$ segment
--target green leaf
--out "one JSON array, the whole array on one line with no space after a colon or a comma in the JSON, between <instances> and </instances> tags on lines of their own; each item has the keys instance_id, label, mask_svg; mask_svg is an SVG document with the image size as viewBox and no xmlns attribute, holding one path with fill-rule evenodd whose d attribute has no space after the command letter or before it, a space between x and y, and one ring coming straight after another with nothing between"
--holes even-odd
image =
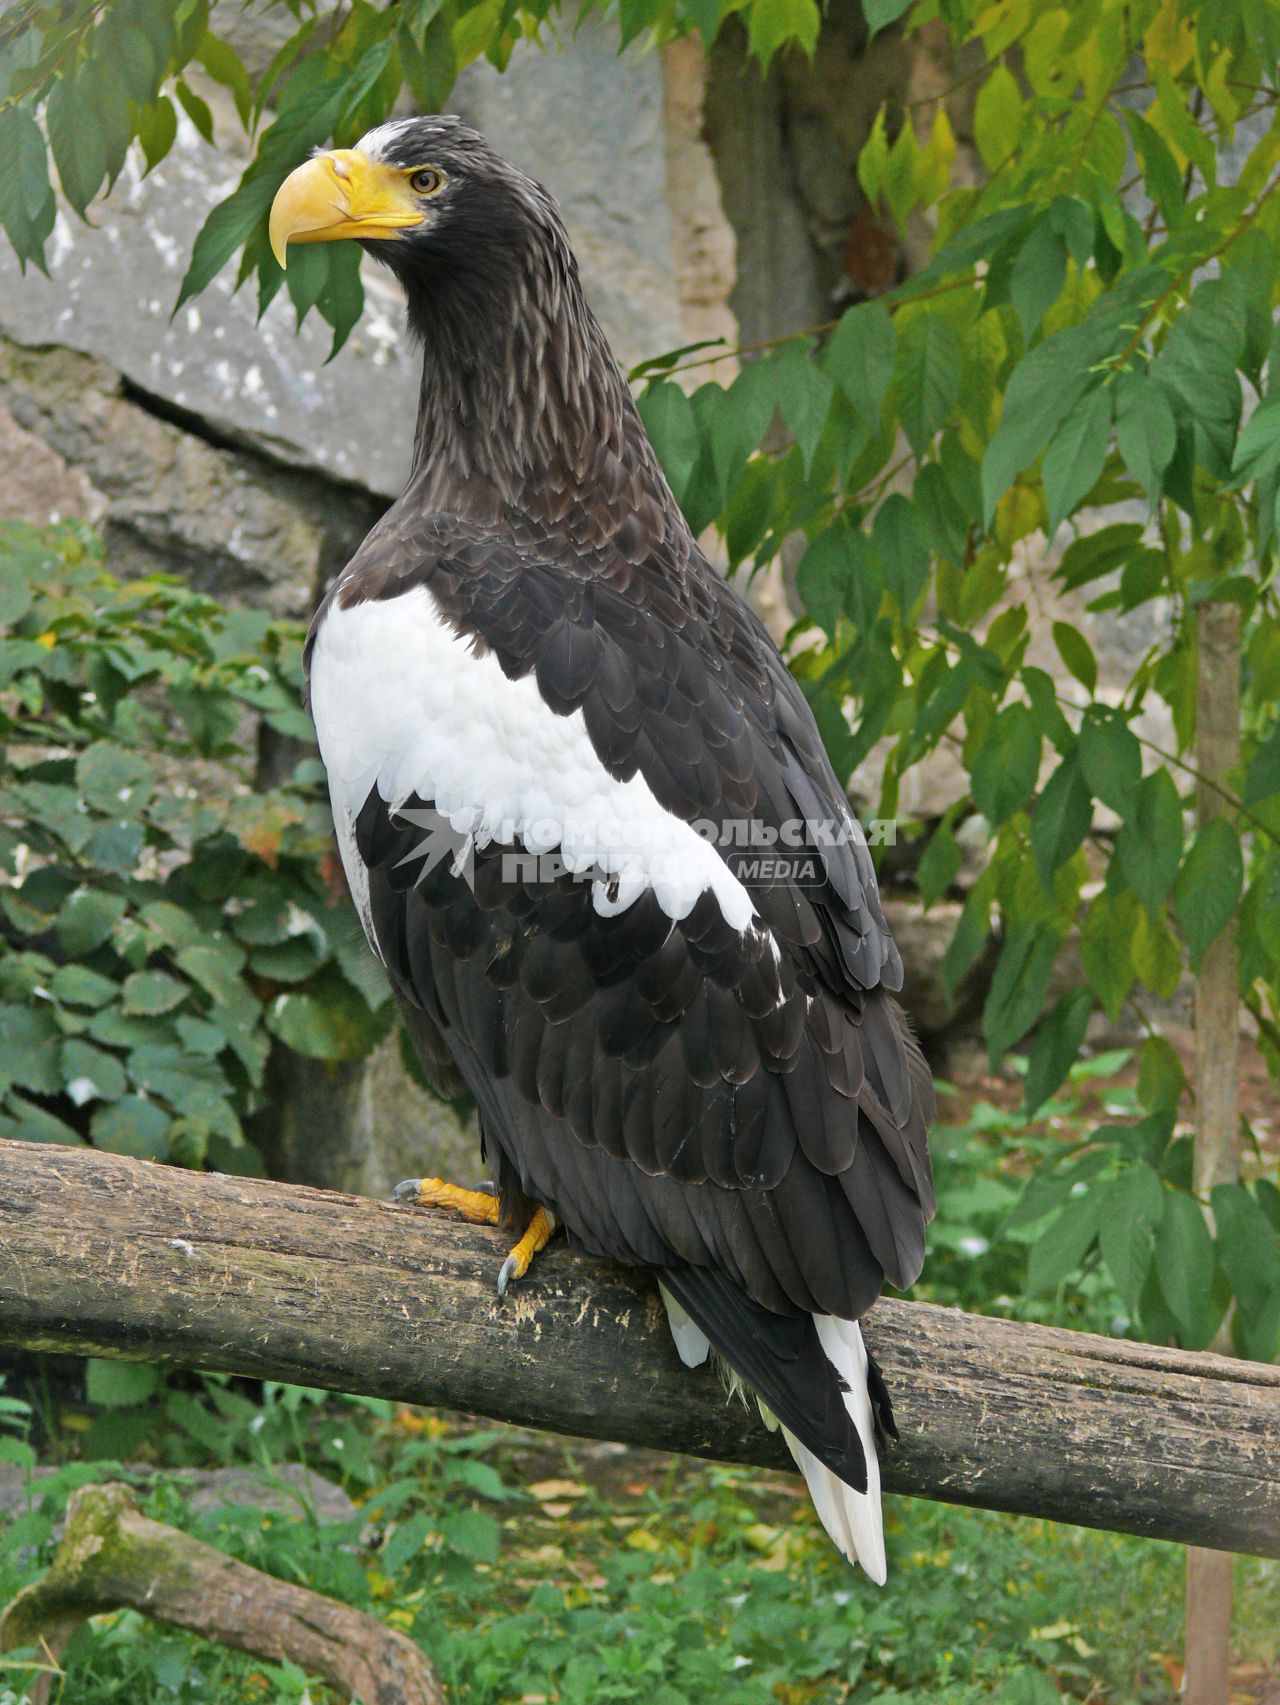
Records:
<instances>
[{"instance_id":1,"label":"green leaf","mask_svg":"<svg viewBox=\"0 0 1280 1705\"><path fill-rule=\"evenodd\" d=\"M103 1150L143 1159L162 1160L167 1158L169 1133L171 1121L168 1113L154 1103L139 1096L130 1095L97 1109L91 1122L91 1134L94 1145Z\"/></svg>"},{"instance_id":2,"label":"green leaf","mask_svg":"<svg viewBox=\"0 0 1280 1705\"><path fill-rule=\"evenodd\" d=\"M1013 703L1000 712L992 724L982 748L974 761L970 778L974 802L990 824L997 827L1022 806L1035 787L1041 755L1041 735L1034 715L1025 704Z\"/></svg>"},{"instance_id":3,"label":"green leaf","mask_svg":"<svg viewBox=\"0 0 1280 1705\"><path fill-rule=\"evenodd\" d=\"M206 30L197 46L195 56L212 78L230 90L233 96L241 123L248 129L251 121L252 100L248 74L238 55L227 43L214 37Z\"/></svg>"},{"instance_id":4,"label":"green leaf","mask_svg":"<svg viewBox=\"0 0 1280 1705\"><path fill-rule=\"evenodd\" d=\"M1042 478L1048 514L1047 531L1049 538L1086 498L1100 477L1108 450L1112 402L1110 390L1100 384L1083 399L1058 429L1045 452L1042 468Z\"/></svg>"},{"instance_id":5,"label":"green leaf","mask_svg":"<svg viewBox=\"0 0 1280 1705\"><path fill-rule=\"evenodd\" d=\"M99 741L81 751L76 763L77 784L86 802L96 810L114 816L142 814L151 797L153 784L150 765L140 754L106 741Z\"/></svg>"},{"instance_id":6,"label":"green leaf","mask_svg":"<svg viewBox=\"0 0 1280 1705\"><path fill-rule=\"evenodd\" d=\"M108 16L105 28L97 44L98 52L108 52L113 73L119 80L129 98L140 107L145 106L153 99L158 81L158 70L155 49L148 35L137 24L118 13Z\"/></svg>"},{"instance_id":7,"label":"green leaf","mask_svg":"<svg viewBox=\"0 0 1280 1705\"><path fill-rule=\"evenodd\" d=\"M1124 893L1113 897L1104 891L1091 899L1081 934L1081 958L1086 977L1112 1021L1116 1020L1136 976L1133 955L1133 942L1138 909L1132 895Z\"/></svg>"},{"instance_id":8,"label":"green leaf","mask_svg":"<svg viewBox=\"0 0 1280 1705\"><path fill-rule=\"evenodd\" d=\"M1036 224L1018 252L1009 280L1010 297L1018 317L1024 340L1028 342L1039 328L1045 314L1061 293L1066 277L1067 245L1047 215Z\"/></svg>"},{"instance_id":9,"label":"green leaf","mask_svg":"<svg viewBox=\"0 0 1280 1705\"><path fill-rule=\"evenodd\" d=\"M1123 567L1142 547L1143 526L1136 523L1121 523L1099 529L1075 540L1064 553L1057 574L1065 590L1075 590Z\"/></svg>"},{"instance_id":10,"label":"green leaf","mask_svg":"<svg viewBox=\"0 0 1280 1705\"><path fill-rule=\"evenodd\" d=\"M716 399L710 432L711 457L722 500L726 501L743 472L748 457L758 446L773 417L776 395L769 361L755 360L744 367L727 391L715 385L701 387L699 396L714 391Z\"/></svg>"},{"instance_id":11,"label":"green leaf","mask_svg":"<svg viewBox=\"0 0 1280 1705\"><path fill-rule=\"evenodd\" d=\"M1177 442L1176 423L1165 392L1149 381L1131 373L1120 375L1116 385L1116 442L1119 453L1129 471L1153 502L1162 492L1162 477L1173 458Z\"/></svg>"},{"instance_id":12,"label":"green leaf","mask_svg":"<svg viewBox=\"0 0 1280 1705\"><path fill-rule=\"evenodd\" d=\"M659 457L676 501L680 502L699 455L700 440L692 403L680 385L673 381L652 382L642 394L638 403L639 412Z\"/></svg>"},{"instance_id":13,"label":"green leaf","mask_svg":"<svg viewBox=\"0 0 1280 1705\"><path fill-rule=\"evenodd\" d=\"M1236 368L1244 352L1247 324L1242 298L1243 282L1232 275L1207 280L1196 289L1188 307L1176 318L1160 354L1150 368L1153 379L1167 389L1176 410L1194 424L1197 460L1216 478L1229 477L1241 408L1241 391Z\"/></svg>"},{"instance_id":14,"label":"green leaf","mask_svg":"<svg viewBox=\"0 0 1280 1705\"><path fill-rule=\"evenodd\" d=\"M1216 1264L1213 1240L1198 1202L1181 1190L1167 1191L1164 1212L1155 1241L1155 1269L1161 1293L1178 1326L1180 1338L1185 1348L1201 1349L1211 1342L1222 1312L1215 1309L1211 1294Z\"/></svg>"},{"instance_id":15,"label":"green leaf","mask_svg":"<svg viewBox=\"0 0 1280 1705\"><path fill-rule=\"evenodd\" d=\"M178 100L203 140L211 145L214 140L213 120L211 112L206 102L179 76L174 86Z\"/></svg>"},{"instance_id":16,"label":"green leaf","mask_svg":"<svg viewBox=\"0 0 1280 1705\"><path fill-rule=\"evenodd\" d=\"M374 1016L355 990L336 974L326 980L320 993L289 992L278 997L270 1007L266 1024L274 1036L296 1052L312 1058L333 1060L359 1058L386 1032L389 1015Z\"/></svg>"},{"instance_id":17,"label":"green leaf","mask_svg":"<svg viewBox=\"0 0 1280 1705\"><path fill-rule=\"evenodd\" d=\"M910 7L912 0L863 0L863 13L868 29L868 43L882 30L902 16Z\"/></svg>"},{"instance_id":18,"label":"green leaf","mask_svg":"<svg viewBox=\"0 0 1280 1705\"><path fill-rule=\"evenodd\" d=\"M755 0L750 9L748 29L748 47L764 72L775 55L782 47L794 42L811 58L816 47L821 19L815 0Z\"/></svg>"},{"instance_id":19,"label":"green leaf","mask_svg":"<svg viewBox=\"0 0 1280 1705\"><path fill-rule=\"evenodd\" d=\"M480 1562L491 1564L496 1562L499 1556L501 1531L496 1520L483 1510L465 1509L446 1517L440 1524L441 1535L448 1548Z\"/></svg>"},{"instance_id":20,"label":"green leaf","mask_svg":"<svg viewBox=\"0 0 1280 1705\"><path fill-rule=\"evenodd\" d=\"M1024 1115L1031 1119L1057 1089L1079 1056L1093 1004L1092 996L1087 989L1074 989L1063 995L1038 1027L1032 1045L1025 1085Z\"/></svg>"},{"instance_id":21,"label":"green leaf","mask_svg":"<svg viewBox=\"0 0 1280 1705\"><path fill-rule=\"evenodd\" d=\"M1101 1205L1101 1192L1095 1187L1082 1195L1071 1198L1061 1212L1038 1237L1031 1248L1027 1268L1026 1294L1034 1297L1055 1289L1067 1277L1078 1270L1097 1236Z\"/></svg>"},{"instance_id":22,"label":"green leaf","mask_svg":"<svg viewBox=\"0 0 1280 1705\"><path fill-rule=\"evenodd\" d=\"M982 477L984 526L990 527L998 501L1019 473L1030 466L1096 382L1095 370L1132 332L1133 320L1167 287L1169 275L1160 266L1138 266L1100 296L1083 323L1063 330L1037 344L1017 365L1007 384L999 424L983 458Z\"/></svg>"},{"instance_id":23,"label":"green leaf","mask_svg":"<svg viewBox=\"0 0 1280 1705\"><path fill-rule=\"evenodd\" d=\"M1264 482L1280 472L1280 393L1267 397L1255 410L1241 432L1232 460L1232 474L1236 484L1243 484L1251 480Z\"/></svg>"},{"instance_id":24,"label":"green leaf","mask_svg":"<svg viewBox=\"0 0 1280 1705\"><path fill-rule=\"evenodd\" d=\"M944 818L932 835L917 868L917 878L922 904L927 908L933 905L950 886L959 872L961 864L961 853L949 820Z\"/></svg>"},{"instance_id":25,"label":"green leaf","mask_svg":"<svg viewBox=\"0 0 1280 1705\"><path fill-rule=\"evenodd\" d=\"M60 1069L66 1093L77 1107L93 1100L114 1101L124 1094L128 1084L124 1068L116 1057L78 1038L71 1038L63 1044L60 1057Z\"/></svg>"},{"instance_id":26,"label":"green leaf","mask_svg":"<svg viewBox=\"0 0 1280 1705\"><path fill-rule=\"evenodd\" d=\"M139 120L138 139L144 154L147 172L153 170L170 152L177 135L177 120L174 108L167 96L161 95L143 111Z\"/></svg>"},{"instance_id":27,"label":"green leaf","mask_svg":"<svg viewBox=\"0 0 1280 1705\"><path fill-rule=\"evenodd\" d=\"M1115 854L1122 876L1153 918L1173 884L1181 861L1183 845L1182 807L1176 787L1166 769L1152 772L1140 782L1133 796L1133 807L1116 840Z\"/></svg>"},{"instance_id":28,"label":"green leaf","mask_svg":"<svg viewBox=\"0 0 1280 1705\"><path fill-rule=\"evenodd\" d=\"M1139 1051L1139 1069L1137 1089L1139 1104L1150 1112L1176 1114L1187 1088L1186 1076L1178 1052L1164 1036L1152 1035L1145 1038Z\"/></svg>"},{"instance_id":29,"label":"green leaf","mask_svg":"<svg viewBox=\"0 0 1280 1705\"><path fill-rule=\"evenodd\" d=\"M116 982L78 964L61 965L49 983L50 991L57 1001L73 1006L99 1008L115 998L119 992Z\"/></svg>"},{"instance_id":30,"label":"green leaf","mask_svg":"<svg viewBox=\"0 0 1280 1705\"><path fill-rule=\"evenodd\" d=\"M190 992L188 985L164 972L156 971L140 971L128 976L123 986L122 1011L130 1016L156 1016L172 1010L186 999Z\"/></svg>"},{"instance_id":31,"label":"green leaf","mask_svg":"<svg viewBox=\"0 0 1280 1705\"><path fill-rule=\"evenodd\" d=\"M1280 792L1280 723L1276 723L1266 740L1256 750L1248 766L1243 787L1243 803L1250 807Z\"/></svg>"},{"instance_id":32,"label":"green leaf","mask_svg":"<svg viewBox=\"0 0 1280 1705\"><path fill-rule=\"evenodd\" d=\"M875 434L880 428L884 402L893 374L897 340L892 320L880 302L868 302L846 310L823 351L828 374L837 384L868 431Z\"/></svg>"},{"instance_id":33,"label":"green leaf","mask_svg":"<svg viewBox=\"0 0 1280 1705\"><path fill-rule=\"evenodd\" d=\"M1123 114L1148 194L1168 226L1172 224L1182 210L1184 200L1182 176L1172 155L1162 136L1145 118L1131 109L1126 109Z\"/></svg>"},{"instance_id":34,"label":"green leaf","mask_svg":"<svg viewBox=\"0 0 1280 1705\"><path fill-rule=\"evenodd\" d=\"M929 581L930 553L914 507L901 493L894 493L885 499L876 514L872 529L871 539L884 573L885 584L895 599L903 618L909 617Z\"/></svg>"},{"instance_id":35,"label":"green leaf","mask_svg":"<svg viewBox=\"0 0 1280 1705\"><path fill-rule=\"evenodd\" d=\"M1118 1177L1103 1187L1099 1218L1100 1251L1132 1319L1140 1318L1140 1299L1152 1264L1155 1236L1162 1220L1166 1194L1155 1171L1143 1161L1128 1165Z\"/></svg>"},{"instance_id":36,"label":"green leaf","mask_svg":"<svg viewBox=\"0 0 1280 1705\"><path fill-rule=\"evenodd\" d=\"M7 1003L0 1005L0 1068L11 1083L38 1094L55 1095L61 1090L62 1082L58 1066L58 1045L61 1033L48 1006L25 1006Z\"/></svg>"},{"instance_id":37,"label":"green leaf","mask_svg":"<svg viewBox=\"0 0 1280 1705\"><path fill-rule=\"evenodd\" d=\"M331 361L341 349L363 312L364 292L360 269L361 251L357 244L341 243L330 248L330 263L326 280L317 302L318 311L333 330L333 339L325 362Z\"/></svg>"},{"instance_id":38,"label":"green leaf","mask_svg":"<svg viewBox=\"0 0 1280 1705\"><path fill-rule=\"evenodd\" d=\"M805 615L822 627L833 642L840 621L850 597L851 581L856 562L854 536L847 526L835 524L821 531L807 549L796 568L796 585Z\"/></svg>"},{"instance_id":39,"label":"green leaf","mask_svg":"<svg viewBox=\"0 0 1280 1705\"><path fill-rule=\"evenodd\" d=\"M0 177L0 216L4 216L9 205L26 220L37 220L52 197L47 168L47 157L44 138L34 117L22 107L14 106L0 110L0 156L6 163L6 169Z\"/></svg>"},{"instance_id":40,"label":"green leaf","mask_svg":"<svg viewBox=\"0 0 1280 1705\"><path fill-rule=\"evenodd\" d=\"M88 1358L85 1363L85 1395L91 1403L109 1408L131 1407L145 1402L160 1388L161 1378L158 1370L150 1364Z\"/></svg>"},{"instance_id":41,"label":"green leaf","mask_svg":"<svg viewBox=\"0 0 1280 1705\"><path fill-rule=\"evenodd\" d=\"M959 396L962 365L960 342L950 324L940 314L929 313L911 322L897 344L892 389L897 413L917 460L922 460L936 432L946 422Z\"/></svg>"},{"instance_id":42,"label":"green leaf","mask_svg":"<svg viewBox=\"0 0 1280 1705\"><path fill-rule=\"evenodd\" d=\"M1017 80L1005 65L997 63L983 81L976 100L974 120L974 139L984 165L993 173L1003 164L1017 145L1021 132L1024 105L1022 93Z\"/></svg>"},{"instance_id":43,"label":"green leaf","mask_svg":"<svg viewBox=\"0 0 1280 1705\"><path fill-rule=\"evenodd\" d=\"M1087 639L1079 629L1068 623L1058 621L1053 623L1052 632L1056 648L1067 669L1085 688L1091 698L1096 694L1098 671L1096 658Z\"/></svg>"},{"instance_id":44,"label":"green leaf","mask_svg":"<svg viewBox=\"0 0 1280 1705\"><path fill-rule=\"evenodd\" d=\"M992 1062L998 1061L1028 1030L1042 1011L1059 945L1057 938L1050 931L1031 925L1011 932L1005 940L992 979L983 1014L983 1028Z\"/></svg>"},{"instance_id":45,"label":"green leaf","mask_svg":"<svg viewBox=\"0 0 1280 1705\"><path fill-rule=\"evenodd\" d=\"M102 184L107 172L106 141L101 123L84 89L68 76L55 82L46 107L46 115L50 145L64 195L81 216Z\"/></svg>"},{"instance_id":46,"label":"green leaf","mask_svg":"<svg viewBox=\"0 0 1280 1705\"><path fill-rule=\"evenodd\" d=\"M1215 186L1217 164L1214 146L1207 129L1199 124L1189 111L1180 88L1167 65L1154 57L1149 68L1157 89L1159 115L1173 142L1198 168L1207 188L1211 190ZM1179 185L1179 202L1181 198L1181 185Z\"/></svg>"},{"instance_id":47,"label":"green leaf","mask_svg":"<svg viewBox=\"0 0 1280 1705\"><path fill-rule=\"evenodd\" d=\"M1090 711L1080 725L1077 747L1082 775L1091 793L1124 818L1132 812L1142 767L1141 749L1137 740L1120 715L1102 711Z\"/></svg>"},{"instance_id":48,"label":"green leaf","mask_svg":"<svg viewBox=\"0 0 1280 1705\"><path fill-rule=\"evenodd\" d=\"M1270 1363L1280 1348L1280 1237L1249 1190L1237 1183L1214 1186L1210 1197L1217 1233L1216 1242L1218 1258L1239 1305L1234 1330L1239 1347L1251 1358Z\"/></svg>"},{"instance_id":49,"label":"green leaf","mask_svg":"<svg viewBox=\"0 0 1280 1705\"><path fill-rule=\"evenodd\" d=\"M773 359L777 404L801 452L806 476L827 421L835 388L832 382L818 365L805 345L797 340L782 345Z\"/></svg>"},{"instance_id":50,"label":"green leaf","mask_svg":"<svg viewBox=\"0 0 1280 1705\"><path fill-rule=\"evenodd\" d=\"M1205 951L1226 926L1235 911L1243 886L1243 862L1238 833L1223 817L1215 817L1201 827L1183 861L1174 886L1174 908L1194 966L1197 971Z\"/></svg>"},{"instance_id":51,"label":"green leaf","mask_svg":"<svg viewBox=\"0 0 1280 1705\"><path fill-rule=\"evenodd\" d=\"M1059 764L1038 798L1031 817L1030 836L1032 851L1042 883L1047 891L1051 891L1054 874L1077 850L1091 826L1093 811L1092 797L1084 781L1075 754L1070 754Z\"/></svg>"},{"instance_id":52,"label":"green leaf","mask_svg":"<svg viewBox=\"0 0 1280 1705\"><path fill-rule=\"evenodd\" d=\"M298 327L316 304L329 281L330 261L333 250L329 245L298 246L296 254L291 252L285 282L294 311Z\"/></svg>"},{"instance_id":53,"label":"green leaf","mask_svg":"<svg viewBox=\"0 0 1280 1705\"><path fill-rule=\"evenodd\" d=\"M244 179L234 193L213 209L197 236L188 268L181 285L175 309L204 289L266 216L279 181L273 174Z\"/></svg>"}]
</instances>

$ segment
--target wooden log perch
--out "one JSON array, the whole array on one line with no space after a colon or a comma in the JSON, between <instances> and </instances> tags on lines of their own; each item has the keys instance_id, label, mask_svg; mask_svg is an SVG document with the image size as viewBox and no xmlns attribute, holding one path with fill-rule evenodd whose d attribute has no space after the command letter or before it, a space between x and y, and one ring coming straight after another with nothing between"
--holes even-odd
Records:
<instances>
[{"instance_id":1,"label":"wooden log perch","mask_svg":"<svg viewBox=\"0 0 1280 1705\"><path fill-rule=\"evenodd\" d=\"M79 1488L69 1500L65 1530L52 1566L43 1577L21 1591L0 1617L0 1649L38 1647L57 1657L78 1624L93 1615L126 1607L274 1663L289 1660L362 1705L446 1705L434 1668L410 1637L334 1599L265 1574L174 1528L141 1515L127 1486L114 1483ZM33 1705L41 1705L53 1676L45 1673L30 1691Z\"/></svg>"},{"instance_id":2,"label":"wooden log perch","mask_svg":"<svg viewBox=\"0 0 1280 1705\"><path fill-rule=\"evenodd\" d=\"M790 1467L783 1445L744 1404L728 1401L711 1370L686 1371L676 1357L650 1277L573 1255L557 1240L501 1303L494 1290L506 1240L441 1212L400 1209L345 1195L163 1167L94 1151L0 1142L0 1343L173 1363L445 1407L550 1430L770 1467ZM866 1337L890 1384L902 1437L885 1462L885 1483L892 1491L1280 1558L1280 1368L885 1300L866 1319Z\"/></svg>"}]
</instances>

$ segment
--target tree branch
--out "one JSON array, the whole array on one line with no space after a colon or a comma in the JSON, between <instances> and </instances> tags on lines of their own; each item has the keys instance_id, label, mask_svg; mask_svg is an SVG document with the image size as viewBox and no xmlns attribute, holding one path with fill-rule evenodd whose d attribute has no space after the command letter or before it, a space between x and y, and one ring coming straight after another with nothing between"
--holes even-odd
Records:
<instances>
[{"instance_id":1,"label":"tree branch","mask_svg":"<svg viewBox=\"0 0 1280 1705\"><path fill-rule=\"evenodd\" d=\"M81 1487L70 1498L64 1534L49 1571L17 1595L0 1616L0 1650L34 1646L58 1656L74 1628L91 1615L127 1607L272 1662L291 1660L310 1675L323 1677L345 1696L366 1705L445 1705L445 1697L431 1663L409 1637L338 1601L264 1573L138 1511L128 1486L110 1484ZM52 1678L46 1673L31 1691L32 1705L42 1705Z\"/></svg>"},{"instance_id":2,"label":"tree branch","mask_svg":"<svg viewBox=\"0 0 1280 1705\"><path fill-rule=\"evenodd\" d=\"M505 1239L446 1215L266 1182L185 1172L95 1151L0 1142L0 1343L176 1363L451 1408L537 1427L752 1464L789 1467L784 1447L743 1404L727 1401L714 1374L679 1364L649 1275L574 1256L557 1241L501 1304L494 1291ZM890 1490L1280 1558L1280 1368L885 1300L868 1316L865 1335L889 1382L903 1438L884 1464Z\"/></svg>"}]
</instances>

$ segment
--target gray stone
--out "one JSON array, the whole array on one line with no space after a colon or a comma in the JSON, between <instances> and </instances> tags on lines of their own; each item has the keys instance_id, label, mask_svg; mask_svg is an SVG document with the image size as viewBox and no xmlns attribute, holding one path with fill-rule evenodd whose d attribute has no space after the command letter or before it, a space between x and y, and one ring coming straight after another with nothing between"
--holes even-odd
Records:
<instances>
[{"instance_id":1,"label":"gray stone","mask_svg":"<svg viewBox=\"0 0 1280 1705\"><path fill-rule=\"evenodd\" d=\"M188 431L105 362L62 348L29 349L0 336L0 392L29 459L24 461L22 484L4 488L4 509L9 514L42 520L49 510L50 478L76 503L63 509L103 522L111 566L116 573L169 572L212 594L300 617L309 612L324 581L342 566L383 507L381 500L280 462L265 452L227 445L202 421Z\"/></svg>"},{"instance_id":2,"label":"gray stone","mask_svg":"<svg viewBox=\"0 0 1280 1705\"><path fill-rule=\"evenodd\" d=\"M401 1059L399 1035L395 1033L365 1060L348 1063L321 1063L278 1049L271 1058L265 1110L254 1119L250 1129L272 1176L301 1184L379 1198L388 1196L396 1184L409 1177L438 1176L470 1186L482 1181L485 1175L474 1117L460 1118L454 1108L423 1090L408 1073Z\"/></svg>"},{"instance_id":3,"label":"gray stone","mask_svg":"<svg viewBox=\"0 0 1280 1705\"><path fill-rule=\"evenodd\" d=\"M307 468L321 469L388 497L399 491L407 474L421 358L403 333L402 297L390 275L369 261L365 266L367 311L343 351L327 366L330 332L313 313L296 335L292 308L283 292L258 322L252 287L233 293L234 268L224 269L206 290L170 318L195 238L209 211L233 189L247 152L225 92L201 81L200 90L216 115L220 149L210 149L182 115L174 151L144 178L136 151L88 226L62 208L49 249L50 279L31 267L23 277L8 245L0 241L0 332L25 345L61 344L110 362L131 386L202 421L205 428ZM635 51L618 57L606 26L585 22L556 54L525 43L502 78L489 66L472 67L458 84L456 106L558 197L580 258L585 286L624 363L682 342L665 198L660 60Z\"/></svg>"},{"instance_id":4,"label":"gray stone","mask_svg":"<svg viewBox=\"0 0 1280 1705\"><path fill-rule=\"evenodd\" d=\"M555 196L579 260L584 289L625 366L685 342L671 251L671 222L666 199L662 60L635 47L620 55L616 50L616 26L588 15L567 31L554 52L531 41L518 46L504 74L481 62L464 71L450 101L456 111Z\"/></svg>"}]
</instances>

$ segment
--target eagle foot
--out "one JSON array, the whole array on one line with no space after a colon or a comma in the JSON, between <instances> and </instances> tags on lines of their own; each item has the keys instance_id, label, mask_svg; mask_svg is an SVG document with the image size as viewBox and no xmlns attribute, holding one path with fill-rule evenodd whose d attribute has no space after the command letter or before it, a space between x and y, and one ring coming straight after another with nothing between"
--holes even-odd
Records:
<instances>
[{"instance_id":1,"label":"eagle foot","mask_svg":"<svg viewBox=\"0 0 1280 1705\"><path fill-rule=\"evenodd\" d=\"M524 1278L534 1258L550 1239L555 1226L545 1209L538 1208L530 1220L523 1236L511 1251L500 1270L497 1283L497 1293L500 1298L504 1297L510 1280Z\"/></svg>"},{"instance_id":2,"label":"eagle foot","mask_svg":"<svg viewBox=\"0 0 1280 1705\"><path fill-rule=\"evenodd\" d=\"M497 1196L481 1189L467 1189L433 1177L406 1180L396 1186L389 1199L395 1205L438 1206L455 1211L472 1223L498 1224L500 1210Z\"/></svg>"}]
</instances>

